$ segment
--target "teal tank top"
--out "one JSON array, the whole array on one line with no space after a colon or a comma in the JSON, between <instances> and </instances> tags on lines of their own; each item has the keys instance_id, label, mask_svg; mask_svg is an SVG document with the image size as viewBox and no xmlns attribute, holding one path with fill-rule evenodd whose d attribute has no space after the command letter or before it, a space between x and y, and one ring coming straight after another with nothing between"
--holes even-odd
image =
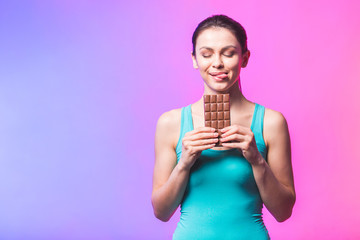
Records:
<instances>
[{"instance_id":1,"label":"teal tank top","mask_svg":"<svg viewBox=\"0 0 360 240\"><path fill-rule=\"evenodd\" d=\"M244 239L248 240L252 239L259 240L270 239L262 218L262 211L263 203L253 175L251 166L239 150L235 149L223 150L208 149L203 151L200 156L191 169L189 179L181 204L181 215L173 236L173 240L225 240ZM263 120L265 107L255 104L255 108L251 125L259 152L266 159L267 152L263 137ZM191 110L191 105L181 109L181 128L179 140L176 147L177 161L181 160L182 140L186 132L193 130L193 124Z\"/></svg>"}]
</instances>

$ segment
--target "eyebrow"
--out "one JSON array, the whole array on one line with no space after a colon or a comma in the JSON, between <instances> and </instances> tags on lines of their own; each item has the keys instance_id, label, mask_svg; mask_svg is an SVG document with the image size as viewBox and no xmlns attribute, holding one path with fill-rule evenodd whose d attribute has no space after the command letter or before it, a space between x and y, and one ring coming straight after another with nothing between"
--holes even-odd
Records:
<instances>
[{"instance_id":1,"label":"eyebrow","mask_svg":"<svg viewBox=\"0 0 360 240\"><path fill-rule=\"evenodd\" d=\"M222 51L226 50L230 48L234 48L237 49L237 47L232 45L229 45L221 49ZM198 49L200 50L203 49L210 50L214 50L212 48L208 47L204 46L206 47L202 47Z\"/></svg>"}]
</instances>

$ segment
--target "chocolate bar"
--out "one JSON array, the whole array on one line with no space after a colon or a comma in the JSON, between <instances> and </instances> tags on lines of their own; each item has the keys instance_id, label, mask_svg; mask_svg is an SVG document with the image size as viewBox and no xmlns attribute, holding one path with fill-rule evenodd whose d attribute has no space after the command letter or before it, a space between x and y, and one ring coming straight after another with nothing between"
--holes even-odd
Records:
<instances>
[{"instance_id":1,"label":"chocolate bar","mask_svg":"<svg viewBox=\"0 0 360 240\"><path fill-rule=\"evenodd\" d=\"M204 104L204 112L205 126L207 127L211 127L215 128L218 133L220 138L221 133L219 130L226 127L230 126L230 102L229 98L230 98L229 94L217 94L215 95L205 95L203 96ZM216 146L222 146L220 142L218 142Z\"/></svg>"}]
</instances>

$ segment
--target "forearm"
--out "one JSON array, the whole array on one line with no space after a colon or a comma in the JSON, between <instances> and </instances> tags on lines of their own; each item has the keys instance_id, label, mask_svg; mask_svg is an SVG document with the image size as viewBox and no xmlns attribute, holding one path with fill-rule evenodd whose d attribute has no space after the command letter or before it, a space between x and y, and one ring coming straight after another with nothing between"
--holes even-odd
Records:
<instances>
[{"instance_id":1,"label":"forearm","mask_svg":"<svg viewBox=\"0 0 360 240\"><path fill-rule=\"evenodd\" d=\"M256 165L252 165L255 180L259 190L262 199L264 204L277 221L281 222L287 220L291 215L293 206L295 202L295 193L290 186L286 186L279 182L273 173L271 169L265 160L261 157L260 161Z\"/></svg>"},{"instance_id":2,"label":"forearm","mask_svg":"<svg viewBox=\"0 0 360 240\"><path fill-rule=\"evenodd\" d=\"M167 182L162 186L153 192L152 197L152 203L155 215L159 219L163 221L168 221L176 210L180 203L182 199L188 182L190 170L184 167L180 160L179 162L175 167L172 172Z\"/></svg>"}]
</instances>

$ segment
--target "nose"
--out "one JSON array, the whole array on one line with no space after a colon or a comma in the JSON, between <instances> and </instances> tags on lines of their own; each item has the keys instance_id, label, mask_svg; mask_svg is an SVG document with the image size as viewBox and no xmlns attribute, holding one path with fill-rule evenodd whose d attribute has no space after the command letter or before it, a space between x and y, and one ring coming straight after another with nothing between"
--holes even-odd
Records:
<instances>
[{"instance_id":1,"label":"nose","mask_svg":"<svg viewBox=\"0 0 360 240\"><path fill-rule=\"evenodd\" d=\"M216 55L216 56L212 65L214 68L222 68L224 66L223 63L223 62L220 55Z\"/></svg>"}]
</instances>

